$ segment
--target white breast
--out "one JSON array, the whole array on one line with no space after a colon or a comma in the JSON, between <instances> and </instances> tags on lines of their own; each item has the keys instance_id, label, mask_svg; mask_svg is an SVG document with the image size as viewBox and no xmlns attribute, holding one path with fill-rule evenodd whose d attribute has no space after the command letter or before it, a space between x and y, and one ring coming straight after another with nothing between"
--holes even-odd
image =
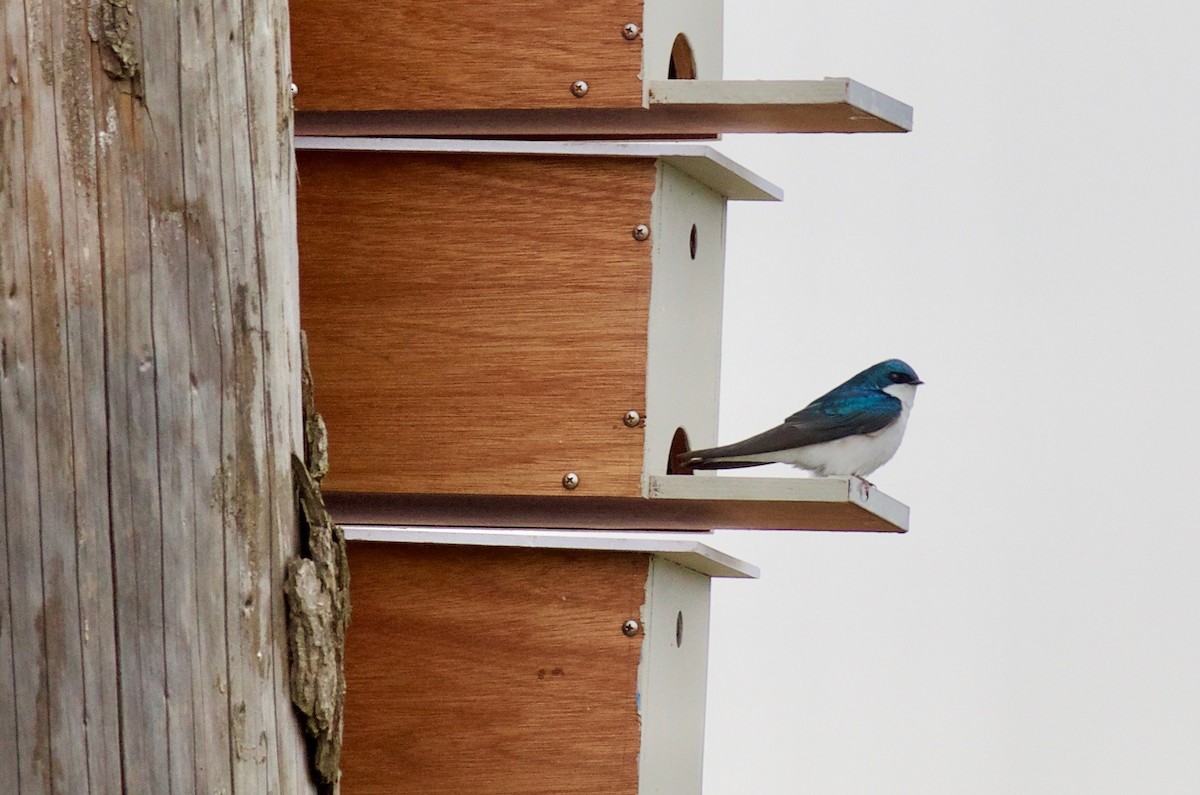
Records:
<instances>
[{"instance_id":1,"label":"white breast","mask_svg":"<svg viewBox=\"0 0 1200 795\"><path fill-rule=\"evenodd\" d=\"M902 403L901 415L894 423L876 433L853 436L829 442L772 454L772 460L790 464L810 471L819 476L855 475L864 477L870 474L892 458L900 446L915 396L916 386L909 384L899 384L886 387L884 391L898 398Z\"/></svg>"}]
</instances>

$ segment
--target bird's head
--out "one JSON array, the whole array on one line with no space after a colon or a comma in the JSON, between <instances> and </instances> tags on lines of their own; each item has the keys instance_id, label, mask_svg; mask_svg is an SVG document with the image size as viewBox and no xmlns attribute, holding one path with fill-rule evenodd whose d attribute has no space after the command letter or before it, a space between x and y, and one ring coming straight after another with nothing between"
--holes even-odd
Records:
<instances>
[{"instance_id":1,"label":"bird's head","mask_svg":"<svg viewBox=\"0 0 1200 795\"><path fill-rule=\"evenodd\" d=\"M850 380L868 388L890 391L889 387L908 385L915 387L923 383L912 368L902 360L896 359L891 359L872 366Z\"/></svg>"}]
</instances>

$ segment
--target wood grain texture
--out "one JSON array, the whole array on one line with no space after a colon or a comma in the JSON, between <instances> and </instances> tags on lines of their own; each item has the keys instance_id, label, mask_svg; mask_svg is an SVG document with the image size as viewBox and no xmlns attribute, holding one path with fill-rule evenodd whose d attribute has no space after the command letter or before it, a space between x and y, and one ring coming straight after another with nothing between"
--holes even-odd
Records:
<instances>
[{"instance_id":1,"label":"wood grain texture","mask_svg":"<svg viewBox=\"0 0 1200 795\"><path fill-rule=\"evenodd\" d=\"M348 794L402 792L505 795L636 794L640 729L635 695L642 637L626 638L620 629L624 619L641 617L650 556L637 553L449 547L418 547L352 542L349 551L355 610L348 637L346 731L343 751L344 791Z\"/></svg>"},{"instance_id":2,"label":"wood grain texture","mask_svg":"<svg viewBox=\"0 0 1200 795\"><path fill-rule=\"evenodd\" d=\"M224 627L231 593L226 587L197 589L195 583L224 581L225 560L224 545L194 543L184 553L194 558L195 574L190 586L197 609L193 633L199 641L193 650L191 675L201 686L188 688L197 736L197 754L207 761L197 769L195 787L210 791L233 779L234 762L232 755L221 758L211 750L230 747L232 735L227 693L206 683L224 683L228 689L227 655L237 647L228 641ZM223 252L206 244L191 251L192 262L203 267L190 267L185 282L189 314L189 334L198 350L232 350L228 302L214 302L214 295L229 294L228 278L218 263ZM186 148L197 156L184 163L184 184L190 187L206 184L198 169L246 161L244 151L234 155L233 146L245 147L240 136L208 136L209 119L225 120L228 109L208 86L181 110L180 131ZM192 434L215 439L231 439L230 421L222 410L221 383L233 381L232 363L220 357L200 357L190 363L197 384L190 394ZM216 35L217 21L210 6L180 18L181 64L202 71L207 41L216 46L218 62L226 69L240 66L241 40ZM193 445L191 484L194 493L195 527L220 526L225 520L222 479L211 475L222 470L220 444ZM249 214L243 181L233 180L219 200L236 215ZM243 248L245 233L239 226L225 225L226 250ZM230 104L239 105L246 103L241 83L224 87ZM202 205L207 197L193 188L189 200Z\"/></svg>"},{"instance_id":3,"label":"wood grain texture","mask_svg":"<svg viewBox=\"0 0 1200 795\"><path fill-rule=\"evenodd\" d=\"M25 176L26 142L25 101L16 88L30 80L26 41L28 35L24 9L8 2L4 7L4 36L0 46L6 67L18 82L0 80L0 152L0 241L0 294L5 304L0 316L0 437L4 458L3 503L8 571L7 620L11 635L11 658L0 662L12 671L14 694L11 701L0 702L0 709L7 713L0 729L8 733L0 743L16 761L8 775L16 778L16 790L51 791L50 741L44 612L41 608L43 582L36 454L37 436L34 377L33 332L31 288L32 255L28 219L30 215Z\"/></svg>"},{"instance_id":4,"label":"wood grain texture","mask_svg":"<svg viewBox=\"0 0 1200 795\"><path fill-rule=\"evenodd\" d=\"M309 790L304 747L287 693L281 574L296 533L289 456L298 446L298 330L286 10L283 2L259 3L246 13L224 1L196 10L178 3L132 4L110 0L4 3L0 33L0 410L0 528L4 544L3 607L0 623L0 787L4 792L300 792Z\"/></svg>"},{"instance_id":5,"label":"wood grain texture","mask_svg":"<svg viewBox=\"0 0 1200 795\"><path fill-rule=\"evenodd\" d=\"M632 227L648 222L656 169L652 160L380 153L300 152L299 218L303 325L308 333L317 400L329 428L329 490L577 496L639 494L643 431L623 426L626 410L644 408L651 245L633 240ZM561 488L566 471L578 472L582 484L572 493Z\"/></svg>"},{"instance_id":6,"label":"wood grain texture","mask_svg":"<svg viewBox=\"0 0 1200 795\"><path fill-rule=\"evenodd\" d=\"M18 738L19 717L17 707L16 673L12 664L14 660L12 612L11 607L11 579L9 573L7 511L0 507L0 737ZM18 792L20 755L16 742L5 742L0 747L0 792ZM0 439L0 494L5 493L5 460L3 439ZM4 323L0 320L0 338L6 338ZM3 412L3 399L0 397L0 412ZM0 225L0 234L9 231ZM0 413L0 428L3 423L3 417Z\"/></svg>"},{"instance_id":7,"label":"wood grain texture","mask_svg":"<svg viewBox=\"0 0 1200 795\"><path fill-rule=\"evenodd\" d=\"M585 3L564 3L553 0L509 0L487 4L463 0L361 0L333 3L316 0L291 0L294 79L300 90L295 103L302 110L346 110L642 107L643 91L639 76L642 58L642 40L625 41L620 31L626 22L641 24L642 3L637 0L601 0ZM569 89L575 80L586 80L590 89L584 98L575 98Z\"/></svg>"}]
</instances>

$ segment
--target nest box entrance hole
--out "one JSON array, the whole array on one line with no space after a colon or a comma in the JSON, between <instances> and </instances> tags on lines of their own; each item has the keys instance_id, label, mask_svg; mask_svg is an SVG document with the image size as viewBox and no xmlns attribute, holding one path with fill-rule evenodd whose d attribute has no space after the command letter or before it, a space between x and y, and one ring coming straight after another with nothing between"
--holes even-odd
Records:
<instances>
[{"instance_id":1,"label":"nest box entrance hole","mask_svg":"<svg viewBox=\"0 0 1200 795\"><path fill-rule=\"evenodd\" d=\"M684 428L680 427L675 431L669 450L666 471L668 475L693 475L691 467L679 464L677 458L691 449L687 434Z\"/></svg>"},{"instance_id":2,"label":"nest box entrance hole","mask_svg":"<svg viewBox=\"0 0 1200 795\"><path fill-rule=\"evenodd\" d=\"M681 33L676 37L672 46L668 70L668 79L696 79L696 68L695 61L691 46L685 35Z\"/></svg>"}]
</instances>

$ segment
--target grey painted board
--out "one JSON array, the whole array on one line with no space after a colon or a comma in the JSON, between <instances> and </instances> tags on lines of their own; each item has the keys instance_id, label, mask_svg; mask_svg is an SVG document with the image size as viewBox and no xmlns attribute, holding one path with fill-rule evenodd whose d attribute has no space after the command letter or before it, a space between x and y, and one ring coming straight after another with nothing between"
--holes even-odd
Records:
<instances>
[{"instance_id":1,"label":"grey painted board","mask_svg":"<svg viewBox=\"0 0 1200 795\"><path fill-rule=\"evenodd\" d=\"M682 35L686 40L691 52L697 77L707 80L721 79L723 66L723 0L690 0L686 2L672 2L651 0L642 4L642 25L643 57L642 72L644 103L649 101L648 85L651 81L667 79L672 51L677 36Z\"/></svg>"},{"instance_id":2,"label":"grey painted board","mask_svg":"<svg viewBox=\"0 0 1200 795\"><path fill-rule=\"evenodd\" d=\"M704 474L692 476L650 476L649 496L654 499L690 501L712 501L793 504L799 516L804 504L819 503L852 506L872 515L892 527L883 529L908 530L909 508L867 482L855 477L793 478L724 476Z\"/></svg>"},{"instance_id":3,"label":"grey painted board","mask_svg":"<svg viewBox=\"0 0 1200 795\"><path fill-rule=\"evenodd\" d=\"M756 566L728 555L707 545L710 535L702 533L685 533L603 532L567 530L534 530L511 528L466 528L359 525L348 524L343 526L347 540L397 543L508 547L538 549L569 549L603 551L622 551L654 554L709 577L757 578L760 572Z\"/></svg>"},{"instance_id":4,"label":"grey painted board","mask_svg":"<svg viewBox=\"0 0 1200 795\"><path fill-rule=\"evenodd\" d=\"M667 560L653 558L642 614L645 634L638 674L638 706L642 721L642 749L639 755L639 795L692 795L701 791L702 781L711 586L707 578Z\"/></svg>"},{"instance_id":5,"label":"grey painted board","mask_svg":"<svg viewBox=\"0 0 1200 795\"><path fill-rule=\"evenodd\" d=\"M913 109L908 105L849 78L829 77L820 80L756 80L734 81L712 80L659 80L648 83L651 109L669 110L674 107L696 109L705 108L716 114L721 107L737 113L727 115L735 126L740 118L752 124L757 113L773 119L794 119L797 127L802 127L806 118L813 118L807 111L815 106L842 107L847 112L842 116L846 128L839 130L810 130L852 132L868 129L864 125L890 127L897 131L911 131L913 123ZM778 131L806 132L802 129L786 130L786 124L778 124ZM788 112L770 114L770 109ZM726 131L743 131L726 127Z\"/></svg>"},{"instance_id":6,"label":"grey painted board","mask_svg":"<svg viewBox=\"0 0 1200 795\"><path fill-rule=\"evenodd\" d=\"M649 473L667 473L670 446L678 428L687 432L691 449L716 445L719 401L723 301L726 206L720 195L668 163L659 163L652 210L652 268L647 347L646 410L642 492L647 494Z\"/></svg>"},{"instance_id":7,"label":"grey painted board","mask_svg":"<svg viewBox=\"0 0 1200 795\"><path fill-rule=\"evenodd\" d=\"M638 158L663 160L730 200L778 201L783 199L783 190L708 145L695 143L639 141L536 141L439 139L323 136L297 136L294 147L300 150L473 154Z\"/></svg>"}]
</instances>

